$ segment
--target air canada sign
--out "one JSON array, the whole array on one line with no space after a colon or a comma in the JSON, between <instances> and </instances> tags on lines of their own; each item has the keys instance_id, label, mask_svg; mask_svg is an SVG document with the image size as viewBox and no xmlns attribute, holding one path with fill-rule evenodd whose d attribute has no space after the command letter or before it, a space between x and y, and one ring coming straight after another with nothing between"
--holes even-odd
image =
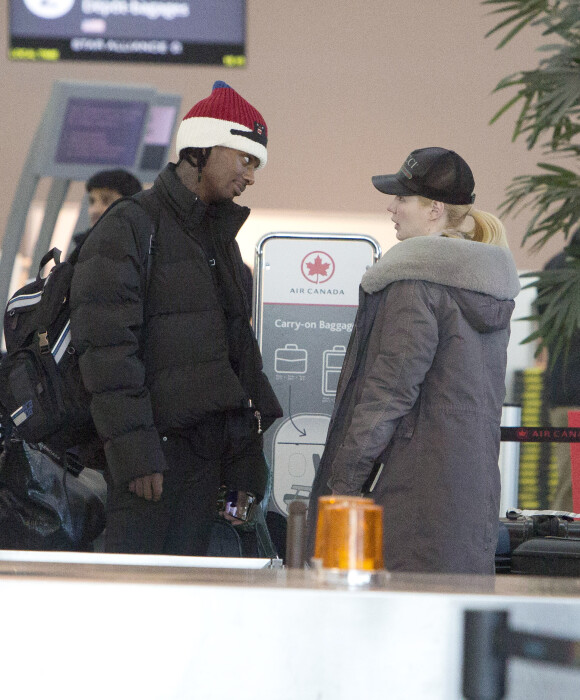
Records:
<instances>
[{"instance_id":1,"label":"air canada sign","mask_svg":"<svg viewBox=\"0 0 580 700\"><path fill-rule=\"evenodd\" d=\"M301 265L301 271L303 276L310 282L316 284L323 284L329 281L335 273L335 264L333 258L325 252L316 250L307 254L303 259Z\"/></svg>"},{"instance_id":2,"label":"air canada sign","mask_svg":"<svg viewBox=\"0 0 580 700\"><path fill-rule=\"evenodd\" d=\"M291 234L268 234L260 243L258 249L261 258L259 270L259 283L263 287L262 304L279 303L296 305L333 306L357 308L359 300L359 283L364 273L374 262L373 248L366 239L353 241L343 234L330 238L330 234L315 240L297 233L295 239L291 238Z\"/></svg>"},{"instance_id":3,"label":"air canada sign","mask_svg":"<svg viewBox=\"0 0 580 700\"><path fill-rule=\"evenodd\" d=\"M507 442L511 441L516 442L567 442L571 443L580 442L580 428L572 427L521 427L517 428L511 427L501 427L501 437L502 441Z\"/></svg>"},{"instance_id":4,"label":"air canada sign","mask_svg":"<svg viewBox=\"0 0 580 700\"><path fill-rule=\"evenodd\" d=\"M308 253L302 260L300 269L302 276L311 284L316 286L300 287L290 287L290 294L303 295L339 296L344 294L344 290L325 286L334 275L336 268L334 260L330 255L323 251L316 250Z\"/></svg>"},{"instance_id":5,"label":"air canada sign","mask_svg":"<svg viewBox=\"0 0 580 700\"><path fill-rule=\"evenodd\" d=\"M580 429L572 428L520 428L518 431L518 435L522 440L539 439L543 439L555 441L574 441L580 439Z\"/></svg>"}]
</instances>

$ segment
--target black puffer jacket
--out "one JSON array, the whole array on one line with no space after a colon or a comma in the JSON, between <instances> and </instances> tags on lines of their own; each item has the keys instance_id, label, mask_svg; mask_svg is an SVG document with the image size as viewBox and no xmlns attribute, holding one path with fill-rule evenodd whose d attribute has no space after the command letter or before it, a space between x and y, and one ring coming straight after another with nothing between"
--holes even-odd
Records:
<instances>
[{"instance_id":1,"label":"black puffer jacket","mask_svg":"<svg viewBox=\"0 0 580 700\"><path fill-rule=\"evenodd\" d=\"M243 294L240 270L242 263L235 237L250 211L229 201L208 207L181 183L171 163L157 178L152 189L141 194L157 214L155 223L140 205L129 201L120 203L99 221L81 250L71 290L71 322L73 342L81 355L80 363L83 379L92 396L91 411L98 431L103 439L108 466L116 484L166 468L158 434L186 431L208 414L248 407L250 399L261 412L268 426L282 411L262 370L261 356L249 323ZM144 289L149 238L155 228L154 252L147 294Z\"/></svg>"}]
</instances>

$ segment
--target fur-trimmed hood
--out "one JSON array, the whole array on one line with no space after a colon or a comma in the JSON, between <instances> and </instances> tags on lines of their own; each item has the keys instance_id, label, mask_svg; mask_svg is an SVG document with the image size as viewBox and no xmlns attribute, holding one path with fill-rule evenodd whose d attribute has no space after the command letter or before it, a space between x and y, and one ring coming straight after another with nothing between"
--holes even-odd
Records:
<instances>
[{"instance_id":1,"label":"fur-trimmed hood","mask_svg":"<svg viewBox=\"0 0 580 700\"><path fill-rule=\"evenodd\" d=\"M414 279L490 295L499 300L510 300L515 298L521 289L518 275L512 255L508 249L492 245L460 239L438 237L417 237L402 241L386 252L363 276L361 284L364 291L371 294L380 291L393 282Z\"/></svg>"}]
</instances>

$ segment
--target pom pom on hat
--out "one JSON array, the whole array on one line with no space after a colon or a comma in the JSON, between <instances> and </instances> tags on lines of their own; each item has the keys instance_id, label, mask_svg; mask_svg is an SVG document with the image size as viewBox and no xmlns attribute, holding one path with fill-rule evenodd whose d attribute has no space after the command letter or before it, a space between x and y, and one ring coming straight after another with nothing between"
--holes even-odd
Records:
<instances>
[{"instance_id":1,"label":"pom pom on hat","mask_svg":"<svg viewBox=\"0 0 580 700\"><path fill-rule=\"evenodd\" d=\"M185 148L206 148L214 146L222 146L245 152L258 158L262 168L267 162L267 127L261 114L247 101L225 82L215 81L210 96L195 104L182 120L177 133L176 142L177 156Z\"/></svg>"}]
</instances>

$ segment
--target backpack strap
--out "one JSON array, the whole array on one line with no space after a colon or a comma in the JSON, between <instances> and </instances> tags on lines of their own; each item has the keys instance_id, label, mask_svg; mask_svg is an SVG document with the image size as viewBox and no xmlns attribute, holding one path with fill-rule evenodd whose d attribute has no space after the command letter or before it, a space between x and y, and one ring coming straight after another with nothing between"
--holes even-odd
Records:
<instances>
[{"instance_id":1,"label":"backpack strap","mask_svg":"<svg viewBox=\"0 0 580 700\"><path fill-rule=\"evenodd\" d=\"M154 223L156 231L158 229L160 217L160 208L157 199L153 194L151 190L147 189L148 190L143 190L130 197L124 198L134 201L146 211Z\"/></svg>"},{"instance_id":2,"label":"backpack strap","mask_svg":"<svg viewBox=\"0 0 580 700\"><path fill-rule=\"evenodd\" d=\"M147 291L149 284L152 265L152 257L155 251L155 236L159 225L160 213L160 209L156 201L155 197L149 195L150 190L143 190L135 195L122 197L114 201L102 215L99 219L87 232L83 239L74 249L68 257L68 261L74 266L78 260L82 246L96 225L107 214L116 206L123 202L131 201L139 205L148 215L152 221L151 231L147 240L147 260L145 284L145 291ZM52 257L53 251L60 256L60 251L55 248L46 254L41 263L39 271L39 275L42 268ZM144 244L141 250L146 249ZM56 263L59 261L55 256Z\"/></svg>"},{"instance_id":3,"label":"backpack strap","mask_svg":"<svg viewBox=\"0 0 580 700\"><path fill-rule=\"evenodd\" d=\"M58 248L54 247L46 253L41 260L39 266L38 275L37 273L36 281L39 282L42 280L41 273L44 267L52 260L54 260L55 264L59 264L61 259L61 252Z\"/></svg>"},{"instance_id":4,"label":"backpack strap","mask_svg":"<svg viewBox=\"0 0 580 700\"><path fill-rule=\"evenodd\" d=\"M74 265L75 265L78 260L81 248L94 228L105 215L117 205L121 202L132 199L131 197L122 197L110 203L111 204L93 225L85 232L80 241L70 253L67 257L67 261Z\"/></svg>"},{"instance_id":5,"label":"backpack strap","mask_svg":"<svg viewBox=\"0 0 580 700\"><path fill-rule=\"evenodd\" d=\"M148 241L147 254L147 260L145 282L145 295L147 295L151 276L151 272L153 260L153 256L155 253L155 238L159 227L160 215L160 208L156 197L152 194L151 190L144 190L125 199L130 199L139 205L148 215L152 222L151 230Z\"/></svg>"}]
</instances>

